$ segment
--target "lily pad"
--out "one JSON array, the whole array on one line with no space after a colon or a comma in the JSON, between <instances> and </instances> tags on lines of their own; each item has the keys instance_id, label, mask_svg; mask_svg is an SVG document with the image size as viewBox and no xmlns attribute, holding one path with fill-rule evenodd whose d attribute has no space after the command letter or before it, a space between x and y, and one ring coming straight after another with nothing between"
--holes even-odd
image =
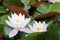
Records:
<instances>
[{"instance_id":1,"label":"lily pad","mask_svg":"<svg viewBox=\"0 0 60 40\"><path fill-rule=\"evenodd\" d=\"M47 13L51 11L51 6L53 5L45 3L43 4L41 4L41 5L37 7L37 11L38 11L43 14Z\"/></svg>"}]
</instances>

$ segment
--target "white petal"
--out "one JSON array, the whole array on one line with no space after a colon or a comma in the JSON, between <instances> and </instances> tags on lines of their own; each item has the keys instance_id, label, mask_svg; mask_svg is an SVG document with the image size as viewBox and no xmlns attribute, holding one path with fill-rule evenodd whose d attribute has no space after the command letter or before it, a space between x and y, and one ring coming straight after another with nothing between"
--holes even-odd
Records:
<instances>
[{"instance_id":1,"label":"white petal","mask_svg":"<svg viewBox=\"0 0 60 40\"><path fill-rule=\"evenodd\" d=\"M42 24L44 28L46 24L45 23L44 21Z\"/></svg>"},{"instance_id":2,"label":"white petal","mask_svg":"<svg viewBox=\"0 0 60 40\"><path fill-rule=\"evenodd\" d=\"M6 20L6 22L9 26L13 27L12 26L8 20Z\"/></svg>"},{"instance_id":3,"label":"white petal","mask_svg":"<svg viewBox=\"0 0 60 40\"><path fill-rule=\"evenodd\" d=\"M23 21L24 21L25 17L25 15L23 15L20 13L19 15L19 19Z\"/></svg>"},{"instance_id":4,"label":"white petal","mask_svg":"<svg viewBox=\"0 0 60 40\"><path fill-rule=\"evenodd\" d=\"M7 19L6 22L9 26L13 28L17 28L17 25L13 22L9 22Z\"/></svg>"},{"instance_id":5,"label":"white petal","mask_svg":"<svg viewBox=\"0 0 60 40\"><path fill-rule=\"evenodd\" d=\"M35 24L38 24L37 20L36 22L35 20Z\"/></svg>"},{"instance_id":6,"label":"white petal","mask_svg":"<svg viewBox=\"0 0 60 40\"><path fill-rule=\"evenodd\" d=\"M18 30L14 29L9 33L9 37L13 37L17 35L16 34L18 33Z\"/></svg>"},{"instance_id":7,"label":"white petal","mask_svg":"<svg viewBox=\"0 0 60 40\"><path fill-rule=\"evenodd\" d=\"M36 20L34 24L32 25L35 26L35 27L39 25L39 24Z\"/></svg>"},{"instance_id":8,"label":"white petal","mask_svg":"<svg viewBox=\"0 0 60 40\"><path fill-rule=\"evenodd\" d=\"M23 32L28 33L32 33L32 31L31 30L27 28L22 28L24 29Z\"/></svg>"},{"instance_id":9,"label":"white petal","mask_svg":"<svg viewBox=\"0 0 60 40\"><path fill-rule=\"evenodd\" d=\"M44 21L42 24L45 30L48 26L48 23L47 25Z\"/></svg>"},{"instance_id":10,"label":"white petal","mask_svg":"<svg viewBox=\"0 0 60 40\"><path fill-rule=\"evenodd\" d=\"M23 23L22 26L24 27L29 23L31 18L27 18Z\"/></svg>"},{"instance_id":11,"label":"white petal","mask_svg":"<svg viewBox=\"0 0 60 40\"><path fill-rule=\"evenodd\" d=\"M47 29L48 25L47 23L44 28Z\"/></svg>"},{"instance_id":12,"label":"white petal","mask_svg":"<svg viewBox=\"0 0 60 40\"><path fill-rule=\"evenodd\" d=\"M18 17L19 16L15 13L10 15L12 16L12 18Z\"/></svg>"},{"instance_id":13,"label":"white petal","mask_svg":"<svg viewBox=\"0 0 60 40\"><path fill-rule=\"evenodd\" d=\"M25 30L25 28L21 28L18 30L23 31Z\"/></svg>"},{"instance_id":14,"label":"white petal","mask_svg":"<svg viewBox=\"0 0 60 40\"><path fill-rule=\"evenodd\" d=\"M10 16L8 16L9 22L11 20Z\"/></svg>"},{"instance_id":15,"label":"white petal","mask_svg":"<svg viewBox=\"0 0 60 40\"><path fill-rule=\"evenodd\" d=\"M18 16L15 12L14 15L15 16L17 17Z\"/></svg>"},{"instance_id":16,"label":"white petal","mask_svg":"<svg viewBox=\"0 0 60 40\"><path fill-rule=\"evenodd\" d=\"M14 16L15 15L11 13L12 19Z\"/></svg>"},{"instance_id":17,"label":"white petal","mask_svg":"<svg viewBox=\"0 0 60 40\"><path fill-rule=\"evenodd\" d=\"M22 13L19 13L19 17L22 17L23 16Z\"/></svg>"},{"instance_id":18,"label":"white petal","mask_svg":"<svg viewBox=\"0 0 60 40\"><path fill-rule=\"evenodd\" d=\"M45 20L44 22L41 24L45 24Z\"/></svg>"},{"instance_id":19,"label":"white petal","mask_svg":"<svg viewBox=\"0 0 60 40\"><path fill-rule=\"evenodd\" d=\"M40 24L41 24L40 20L39 23Z\"/></svg>"},{"instance_id":20,"label":"white petal","mask_svg":"<svg viewBox=\"0 0 60 40\"><path fill-rule=\"evenodd\" d=\"M30 29L32 29L32 25L28 25Z\"/></svg>"},{"instance_id":21,"label":"white petal","mask_svg":"<svg viewBox=\"0 0 60 40\"><path fill-rule=\"evenodd\" d=\"M23 17L23 21L25 19L25 15L23 15L22 19Z\"/></svg>"}]
</instances>

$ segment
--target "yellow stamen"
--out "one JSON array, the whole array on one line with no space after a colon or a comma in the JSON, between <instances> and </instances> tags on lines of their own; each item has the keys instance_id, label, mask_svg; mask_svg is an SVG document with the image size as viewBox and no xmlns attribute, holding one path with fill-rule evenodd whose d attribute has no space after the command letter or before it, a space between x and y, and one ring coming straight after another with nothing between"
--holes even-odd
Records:
<instances>
[{"instance_id":1,"label":"yellow stamen","mask_svg":"<svg viewBox=\"0 0 60 40\"><path fill-rule=\"evenodd\" d=\"M43 29L40 27L36 27L35 30L39 31L39 30Z\"/></svg>"},{"instance_id":2,"label":"yellow stamen","mask_svg":"<svg viewBox=\"0 0 60 40\"><path fill-rule=\"evenodd\" d=\"M20 20L16 20L16 22L20 22Z\"/></svg>"}]
</instances>

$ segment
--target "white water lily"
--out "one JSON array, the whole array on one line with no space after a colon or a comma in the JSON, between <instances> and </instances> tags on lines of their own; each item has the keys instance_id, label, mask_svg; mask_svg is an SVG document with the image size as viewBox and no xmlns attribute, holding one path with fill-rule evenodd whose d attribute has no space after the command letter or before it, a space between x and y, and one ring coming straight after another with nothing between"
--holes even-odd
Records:
<instances>
[{"instance_id":1,"label":"white water lily","mask_svg":"<svg viewBox=\"0 0 60 40\"><path fill-rule=\"evenodd\" d=\"M60 2L60 0L49 0L49 2L55 3L56 2Z\"/></svg>"},{"instance_id":2,"label":"white water lily","mask_svg":"<svg viewBox=\"0 0 60 40\"><path fill-rule=\"evenodd\" d=\"M29 25L29 29L27 29L23 32L29 33L38 32L46 32L47 30L48 25L44 22L43 23L39 22L39 23L35 21L36 22L32 25Z\"/></svg>"},{"instance_id":3,"label":"white water lily","mask_svg":"<svg viewBox=\"0 0 60 40\"><path fill-rule=\"evenodd\" d=\"M12 17L7 16L9 17L7 18L10 20L6 20L6 22L9 26L13 28L13 30L9 33L9 37L13 37L19 32L17 31L22 31L26 28L24 27L29 23L30 19L31 18L25 18L25 16L20 13L18 16L15 12L13 15L12 13Z\"/></svg>"}]
</instances>

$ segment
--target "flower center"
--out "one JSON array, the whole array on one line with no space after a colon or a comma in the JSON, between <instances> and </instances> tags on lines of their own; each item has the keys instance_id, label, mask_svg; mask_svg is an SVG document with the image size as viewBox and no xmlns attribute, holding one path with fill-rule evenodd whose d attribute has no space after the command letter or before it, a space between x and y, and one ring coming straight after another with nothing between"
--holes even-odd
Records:
<instances>
[{"instance_id":1,"label":"flower center","mask_svg":"<svg viewBox=\"0 0 60 40\"><path fill-rule=\"evenodd\" d=\"M20 22L21 21L17 19L16 22Z\"/></svg>"},{"instance_id":2,"label":"flower center","mask_svg":"<svg viewBox=\"0 0 60 40\"><path fill-rule=\"evenodd\" d=\"M41 27L37 27L37 28L34 29L38 31L42 29Z\"/></svg>"}]
</instances>

